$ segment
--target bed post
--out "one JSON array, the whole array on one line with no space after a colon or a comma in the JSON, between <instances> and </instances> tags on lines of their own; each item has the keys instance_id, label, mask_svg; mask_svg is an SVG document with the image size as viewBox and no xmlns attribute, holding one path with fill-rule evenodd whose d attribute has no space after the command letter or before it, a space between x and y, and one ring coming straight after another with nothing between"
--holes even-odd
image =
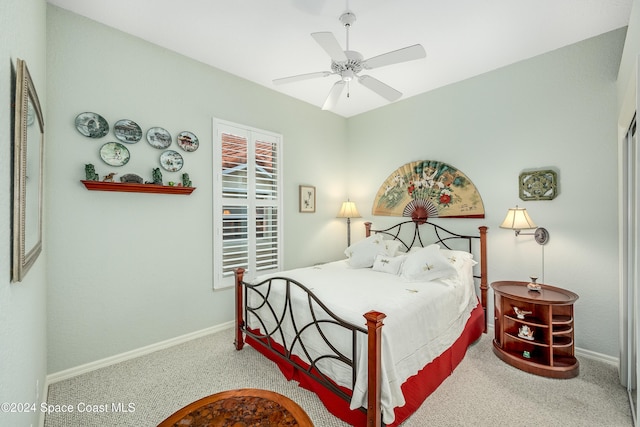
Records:
<instances>
[{"instance_id":1,"label":"bed post","mask_svg":"<svg viewBox=\"0 0 640 427\"><path fill-rule=\"evenodd\" d=\"M371 234L371 227L372 223L370 222L366 222L364 223L365 227L365 237L369 237Z\"/></svg>"},{"instance_id":2,"label":"bed post","mask_svg":"<svg viewBox=\"0 0 640 427\"><path fill-rule=\"evenodd\" d=\"M244 343L242 328L244 327L243 312L243 288L242 281L245 270L242 268L238 268L234 270L235 280L235 317L236 321L235 325L236 335L234 342L236 350L242 350Z\"/></svg>"},{"instance_id":3,"label":"bed post","mask_svg":"<svg viewBox=\"0 0 640 427\"><path fill-rule=\"evenodd\" d=\"M481 280L480 284L481 300L481 304L483 308L484 312L484 333L487 333L487 324L488 320L487 307L487 292L488 288L487 269L487 248L486 235L488 227L484 226L479 226L480 236L480 251L481 255L480 258Z\"/></svg>"},{"instance_id":4,"label":"bed post","mask_svg":"<svg viewBox=\"0 0 640 427\"><path fill-rule=\"evenodd\" d=\"M367 427L380 427L382 422L381 405L380 401L381 397L381 380L380 376L381 368L381 344L383 320L386 316L385 314L371 310L364 315L367 321L368 339L368 390L367 421Z\"/></svg>"}]
</instances>

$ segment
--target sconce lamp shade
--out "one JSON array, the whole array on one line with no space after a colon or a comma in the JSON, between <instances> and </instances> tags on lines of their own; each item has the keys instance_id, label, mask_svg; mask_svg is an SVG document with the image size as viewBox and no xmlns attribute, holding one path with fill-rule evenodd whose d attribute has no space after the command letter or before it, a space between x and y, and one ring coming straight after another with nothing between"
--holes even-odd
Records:
<instances>
[{"instance_id":1,"label":"sconce lamp shade","mask_svg":"<svg viewBox=\"0 0 640 427\"><path fill-rule=\"evenodd\" d=\"M537 228L536 224L532 220L528 214L525 208L518 208L517 206L514 208L510 208L503 222L499 227L502 228L517 230L528 229L533 229Z\"/></svg>"},{"instance_id":2,"label":"sconce lamp shade","mask_svg":"<svg viewBox=\"0 0 640 427\"><path fill-rule=\"evenodd\" d=\"M359 218L361 217L354 202L347 201L343 202L340 210L338 214L337 213L337 218Z\"/></svg>"},{"instance_id":3,"label":"sconce lamp shade","mask_svg":"<svg viewBox=\"0 0 640 427\"><path fill-rule=\"evenodd\" d=\"M536 225L529 216L525 208L518 208L517 206L514 208L510 208L503 222L499 227L502 228L511 229L515 231L516 236L523 235L531 235L535 236L535 240L538 244L543 245L547 243L549 239L549 233L545 228L536 226ZM528 229L535 229L535 232L531 233L521 233L521 230L525 230Z\"/></svg>"}]
</instances>

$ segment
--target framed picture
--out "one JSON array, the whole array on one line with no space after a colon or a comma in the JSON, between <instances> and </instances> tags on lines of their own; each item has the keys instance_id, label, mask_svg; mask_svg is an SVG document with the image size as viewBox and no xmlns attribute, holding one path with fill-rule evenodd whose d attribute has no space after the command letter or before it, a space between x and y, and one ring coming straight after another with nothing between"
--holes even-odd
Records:
<instances>
[{"instance_id":1,"label":"framed picture","mask_svg":"<svg viewBox=\"0 0 640 427\"><path fill-rule=\"evenodd\" d=\"M17 58L16 71L14 142L13 177L12 272L11 281L20 282L37 259L42 249L42 207L43 173L44 122L38 97L26 64L23 60Z\"/></svg>"},{"instance_id":2,"label":"framed picture","mask_svg":"<svg viewBox=\"0 0 640 427\"><path fill-rule=\"evenodd\" d=\"M299 211L303 213L314 213L316 208L316 191L314 186L300 185L299 188Z\"/></svg>"},{"instance_id":3,"label":"framed picture","mask_svg":"<svg viewBox=\"0 0 640 427\"><path fill-rule=\"evenodd\" d=\"M530 200L552 200L557 196L558 190L558 180L557 173L552 170L540 170L536 171L530 171L524 172L519 175L519 196L521 200L529 201Z\"/></svg>"}]
</instances>

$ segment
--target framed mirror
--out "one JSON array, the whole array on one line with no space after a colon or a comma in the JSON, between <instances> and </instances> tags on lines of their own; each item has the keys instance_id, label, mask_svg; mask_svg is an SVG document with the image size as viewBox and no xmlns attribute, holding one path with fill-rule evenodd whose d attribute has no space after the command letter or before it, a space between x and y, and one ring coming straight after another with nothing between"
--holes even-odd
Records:
<instances>
[{"instance_id":1,"label":"framed mirror","mask_svg":"<svg viewBox=\"0 0 640 427\"><path fill-rule=\"evenodd\" d=\"M13 221L12 236L13 243L12 256L12 282L21 282L42 251L42 208L44 129L44 122L38 97L26 64L23 60L17 58L16 71L14 143L13 152L14 159L13 166Z\"/></svg>"}]
</instances>

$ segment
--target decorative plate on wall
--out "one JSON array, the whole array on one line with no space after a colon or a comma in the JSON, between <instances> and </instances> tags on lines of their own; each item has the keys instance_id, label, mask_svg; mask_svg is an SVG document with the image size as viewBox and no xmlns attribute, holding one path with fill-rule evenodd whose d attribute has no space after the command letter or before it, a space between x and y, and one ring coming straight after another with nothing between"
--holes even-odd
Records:
<instances>
[{"instance_id":1,"label":"decorative plate on wall","mask_svg":"<svg viewBox=\"0 0 640 427\"><path fill-rule=\"evenodd\" d=\"M185 151L190 152L196 151L199 146L199 142L195 134L185 131L179 134L177 138L178 145Z\"/></svg>"},{"instance_id":2,"label":"decorative plate on wall","mask_svg":"<svg viewBox=\"0 0 640 427\"><path fill-rule=\"evenodd\" d=\"M139 125L133 121L127 119L123 119L116 122L114 126L114 134L120 141L131 144L136 143L141 139L142 135L142 131Z\"/></svg>"},{"instance_id":3,"label":"decorative plate on wall","mask_svg":"<svg viewBox=\"0 0 640 427\"><path fill-rule=\"evenodd\" d=\"M109 131L109 126L106 120L98 114L91 112L85 112L78 115L75 120L75 125L78 131L84 136L92 138L100 138L105 136Z\"/></svg>"},{"instance_id":4,"label":"decorative plate on wall","mask_svg":"<svg viewBox=\"0 0 640 427\"><path fill-rule=\"evenodd\" d=\"M100 156L103 161L108 164L112 166L122 166L126 164L130 159L130 155L129 151L123 144L116 142L110 142L103 145L100 150Z\"/></svg>"},{"instance_id":5,"label":"decorative plate on wall","mask_svg":"<svg viewBox=\"0 0 640 427\"><path fill-rule=\"evenodd\" d=\"M532 171L524 172L519 175L519 197L523 200L551 200L556 197L558 188L557 189L558 182L557 173L552 170L540 170L538 171Z\"/></svg>"},{"instance_id":6,"label":"decorative plate on wall","mask_svg":"<svg viewBox=\"0 0 640 427\"><path fill-rule=\"evenodd\" d=\"M169 132L163 128L159 127L151 127L147 132L146 137L149 144L155 148L162 149L166 148L170 146L172 141L172 138Z\"/></svg>"},{"instance_id":7,"label":"decorative plate on wall","mask_svg":"<svg viewBox=\"0 0 640 427\"><path fill-rule=\"evenodd\" d=\"M163 168L168 171L173 172L179 171L183 166L183 159L181 155L177 152L173 150L166 150L161 154L160 159L160 163Z\"/></svg>"}]
</instances>

